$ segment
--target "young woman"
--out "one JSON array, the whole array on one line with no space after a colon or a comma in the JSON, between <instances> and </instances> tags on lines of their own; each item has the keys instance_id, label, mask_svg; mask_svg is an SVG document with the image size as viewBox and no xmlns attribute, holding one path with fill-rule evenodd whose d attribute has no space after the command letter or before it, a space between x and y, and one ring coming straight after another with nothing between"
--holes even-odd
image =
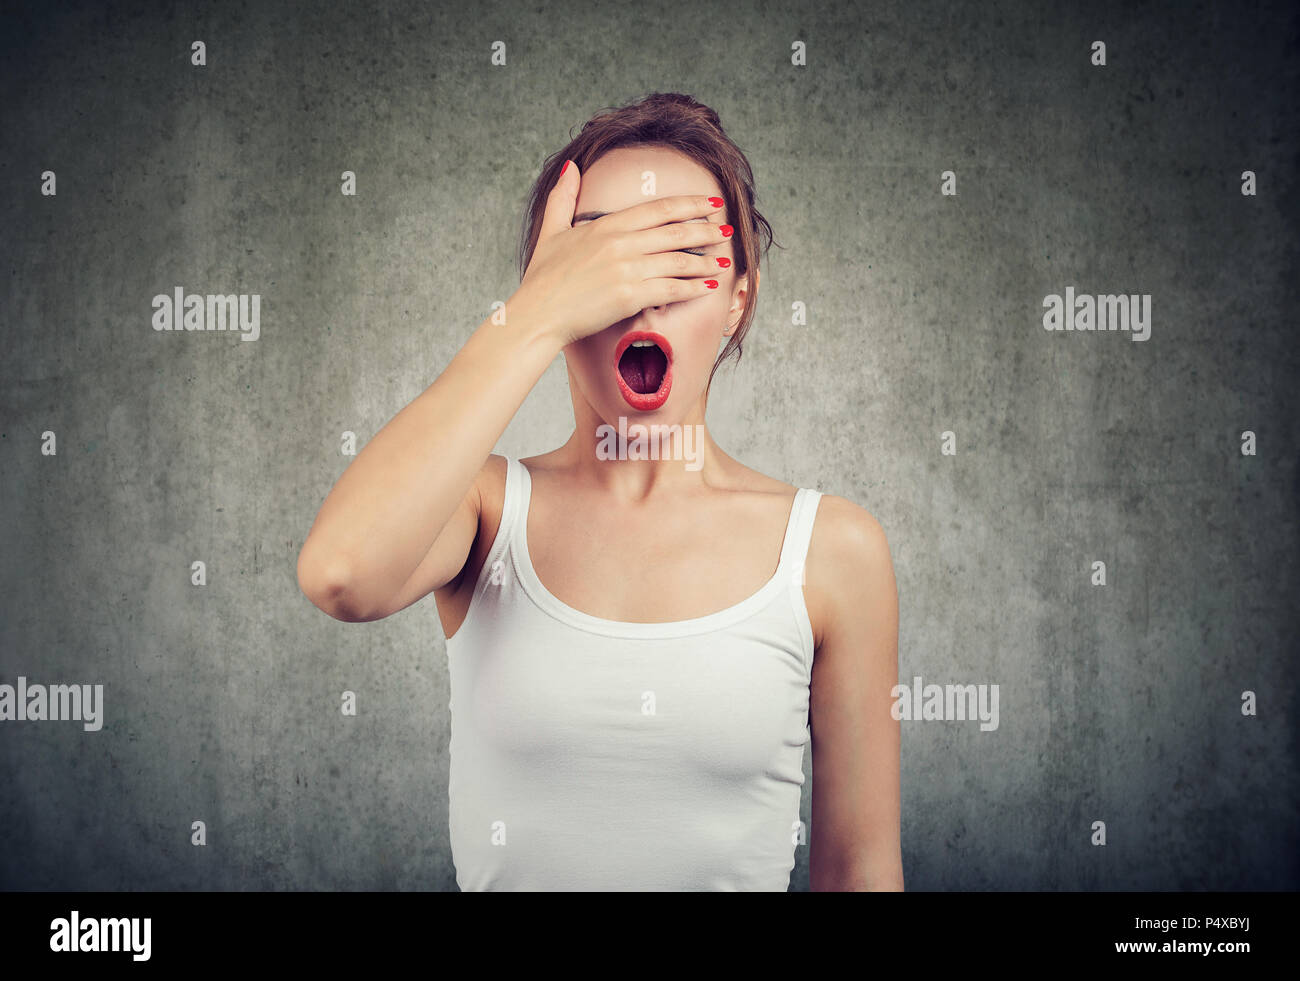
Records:
<instances>
[{"instance_id":1,"label":"young woman","mask_svg":"<svg viewBox=\"0 0 1300 981\"><path fill-rule=\"evenodd\" d=\"M327 496L298 558L300 588L315 605L340 621L380 620L433 592L447 642L451 686L450 833L461 889L598 890L786 890L797 844L808 843L813 890L901 890L899 724L891 712L897 675L897 597L888 544L879 523L853 502L765 477L724 453L708 435L705 413L709 384L721 360L739 352L756 307L761 237L771 230L755 207L751 168L712 110L683 95L659 94L596 117L544 167L531 196L520 260L523 281L501 310L483 321L433 384L402 410L367 444ZM491 454L495 444L545 369L561 352L565 357L576 425L564 446L523 461ZM799 822L803 751L812 742L811 834ZM694 439L637 445L637 425L672 427Z\"/></svg>"}]
</instances>

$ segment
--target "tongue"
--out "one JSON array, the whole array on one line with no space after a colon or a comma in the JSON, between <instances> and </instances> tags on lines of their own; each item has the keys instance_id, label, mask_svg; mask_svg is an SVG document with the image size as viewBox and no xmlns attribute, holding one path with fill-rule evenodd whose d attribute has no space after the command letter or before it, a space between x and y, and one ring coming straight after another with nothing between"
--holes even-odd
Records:
<instances>
[{"instance_id":1,"label":"tongue","mask_svg":"<svg viewBox=\"0 0 1300 981\"><path fill-rule=\"evenodd\" d=\"M626 350L619 363L620 374L633 391L640 394L648 394L657 391L664 377L667 361L663 352L657 345L648 347L630 347Z\"/></svg>"}]
</instances>

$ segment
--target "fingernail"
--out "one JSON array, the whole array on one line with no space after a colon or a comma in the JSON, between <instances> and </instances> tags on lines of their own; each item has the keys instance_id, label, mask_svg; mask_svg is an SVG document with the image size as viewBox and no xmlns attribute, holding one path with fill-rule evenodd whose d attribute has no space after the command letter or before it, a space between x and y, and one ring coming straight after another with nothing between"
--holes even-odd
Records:
<instances>
[{"instance_id":1,"label":"fingernail","mask_svg":"<svg viewBox=\"0 0 1300 981\"><path fill-rule=\"evenodd\" d=\"M718 285L718 281L710 279L705 281L706 287L710 289L716 289Z\"/></svg>"},{"instance_id":2,"label":"fingernail","mask_svg":"<svg viewBox=\"0 0 1300 981\"><path fill-rule=\"evenodd\" d=\"M712 207L717 208L723 207L724 201L721 197L711 196L708 201Z\"/></svg>"},{"instance_id":3,"label":"fingernail","mask_svg":"<svg viewBox=\"0 0 1300 981\"><path fill-rule=\"evenodd\" d=\"M726 257L715 257L718 265L723 268L728 268L731 264L731 260Z\"/></svg>"},{"instance_id":4,"label":"fingernail","mask_svg":"<svg viewBox=\"0 0 1300 981\"><path fill-rule=\"evenodd\" d=\"M560 173L561 178L567 170L570 161L566 160L562 169Z\"/></svg>"},{"instance_id":5,"label":"fingernail","mask_svg":"<svg viewBox=\"0 0 1300 981\"><path fill-rule=\"evenodd\" d=\"M724 237L730 237L733 232L733 228L728 224L719 225L719 230Z\"/></svg>"}]
</instances>

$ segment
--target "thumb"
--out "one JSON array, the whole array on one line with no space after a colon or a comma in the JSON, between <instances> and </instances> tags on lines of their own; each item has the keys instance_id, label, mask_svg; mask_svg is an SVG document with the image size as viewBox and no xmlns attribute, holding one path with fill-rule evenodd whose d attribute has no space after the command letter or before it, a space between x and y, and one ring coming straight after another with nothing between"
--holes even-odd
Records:
<instances>
[{"instance_id":1,"label":"thumb","mask_svg":"<svg viewBox=\"0 0 1300 981\"><path fill-rule=\"evenodd\" d=\"M554 186L549 193L538 237L539 242L565 229L571 228L574 215L580 182L577 165L570 160L566 160L564 167Z\"/></svg>"}]
</instances>

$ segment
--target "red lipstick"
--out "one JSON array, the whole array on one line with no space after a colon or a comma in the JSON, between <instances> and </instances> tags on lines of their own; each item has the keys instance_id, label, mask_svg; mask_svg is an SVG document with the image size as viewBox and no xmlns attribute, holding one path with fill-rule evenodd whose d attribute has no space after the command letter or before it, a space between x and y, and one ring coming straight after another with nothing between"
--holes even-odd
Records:
<instances>
[{"instance_id":1,"label":"red lipstick","mask_svg":"<svg viewBox=\"0 0 1300 981\"><path fill-rule=\"evenodd\" d=\"M666 338L654 331L635 330L624 335L617 344L614 354L613 369L620 392L630 407L642 411L652 411L661 407L669 396L672 380L672 350ZM634 342L650 341L651 345L640 344L634 347Z\"/></svg>"}]
</instances>

